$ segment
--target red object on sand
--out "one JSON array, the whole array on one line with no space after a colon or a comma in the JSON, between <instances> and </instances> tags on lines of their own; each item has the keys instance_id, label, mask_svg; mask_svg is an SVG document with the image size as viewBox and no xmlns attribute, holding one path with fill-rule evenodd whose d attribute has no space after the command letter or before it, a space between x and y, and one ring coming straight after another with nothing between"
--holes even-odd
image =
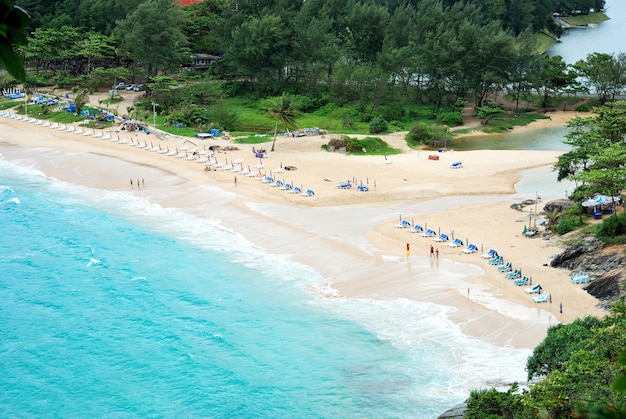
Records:
<instances>
[{"instance_id":1,"label":"red object on sand","mask_svg":"<svg viewBox=\"0 0 626 419\"><path fill-rule=\"evenodd\" d=\"M439 160L439 156L437 155L432 154L428 156L428 159L431 160Z\"/></svg>"}]
</instances>

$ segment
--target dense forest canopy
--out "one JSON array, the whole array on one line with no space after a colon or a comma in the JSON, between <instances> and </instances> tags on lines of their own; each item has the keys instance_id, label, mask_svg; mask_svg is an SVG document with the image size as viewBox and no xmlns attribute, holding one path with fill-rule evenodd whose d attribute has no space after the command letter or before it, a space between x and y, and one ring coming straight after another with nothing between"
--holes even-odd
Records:
<instances>
[{"instance_id":1,"label":"dense forest canopy","mask_svg":"<svg viewBox=\"0 0 626 419\"><path fill-rule=\"evenodd\" d=\"M626 61L621 57L605 56L595 62L573 68L565 64L560 57L548 57L538 54L537 33L558 36L562 30L553 16L602 10L604 0L254 0L207 0L183 8L171 0L22 0L17 3L31 13L30 42L18 49L31 73L46 73L48 81L64 87L79 85L95 88L119 82L153 82L156 76L192 70L191 54L209 54L220 59L203 73L202 77L230 84L222 93L252 92L259 97L278 96L284 93L303 95L340 106L350 103L372 108L422 103L432 105L434 117L444 108L469 100L478 108L484 107L490 97L503 93L510 94L518 107L532 95L540 95L544 108L551 107L557 95L588 90L589 86L581 84L581 75L592 74L604 62L615 66L614 79L625 69ZM604 101L624 83L609 81L610 90L601 92ZM402 110L390 113L389 117L402 116ZM171 99L172 107L183 99Z\"/></svg>"}]
</instances>

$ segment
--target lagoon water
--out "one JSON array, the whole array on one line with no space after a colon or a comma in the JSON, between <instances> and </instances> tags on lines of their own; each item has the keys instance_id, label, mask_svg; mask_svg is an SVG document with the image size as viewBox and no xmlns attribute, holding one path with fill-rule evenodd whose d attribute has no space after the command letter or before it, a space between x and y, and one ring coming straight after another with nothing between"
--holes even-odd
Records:
<instances>
[{"instance_id":1,"label":"lagoon water","mask_svg":"<svg viewBox=\"0 0 626 419\"><path fill-rule=\"evenodd\" d=\"M28 161L0 161L0 213L3 221L0 239L0 378L0 416L9 418L74 417L211 417L264 418L304 417L385 418L434 418L445 409L465 399L469 391L487 381L496 385L526 378L523 370L529 351L497 347L466 336L445 315L449 307L400 300L388 301L325 299L310 290L325 286L319 274L282 256L269 255L222 226L220 220L196 217L180 209L164 208L147 197L139 197L127 191L106 192L60 182L29 167Z\"/></svg>"},{"instance_id":2,"label":"lagoon water","mask_svg":"<svg viewBox=\"0 0 626 419\"><path fill-rule=\"evenodd\" d=\"M547 52L551 55L561 55L567 64L573 64L580 60L586 59L587 55L594 52L613 54L626 53L626 31L623 30L626 25L626 3L622 0L606 0L605 5L606 13L611 19L600 23L597 27L591 28L573 29L569 30L562 36L560 41L551 47Z\"/></svg>"}]
</instances>

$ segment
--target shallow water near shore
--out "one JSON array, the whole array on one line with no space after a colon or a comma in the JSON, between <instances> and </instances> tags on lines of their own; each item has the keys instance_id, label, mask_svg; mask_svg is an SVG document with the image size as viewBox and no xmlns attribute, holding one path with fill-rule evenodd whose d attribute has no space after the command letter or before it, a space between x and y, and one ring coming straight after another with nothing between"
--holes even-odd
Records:
<instances>
[{"instance_id":1,"label":"shallow water near shore","mask_svg":"<svg viewBox=\"0 0 626 419\"><path fill-rule=\"evenodd\" d=\"M509 133L497 134L474 135L465 137L461 136L455 140L450 148L461 151L478 150L545 150L568 151L570 146L562 142L568 131L565 126L519 131L514 131Z\"/></svg>"},{"instance_id":2,"label":"shallow water near shore","mask_svg":"<svg viewBox=\"0 0 626 419\"><path fill-rule=\"evenodd\" d=\"M0 413L16 417L69 416L180 417L433 417L465 398L470 390L486 382L496 384L524 379L523 365L530 351L496 347L463 335L447 315L451 307L405 300L381 301L333 298L322 276L288 257L269 254L232 231L206 208L164 207L162 203L179 200L176 178L160 172L161 190L137 194L121 187L113 191L97 190L58 181L34 169L27 159L16 161L0 161L0 203L4 234L0 236L0 331L2 338ZM46 157L60 165L64 154L45 151ZM126 171L131 165L107 162L105 166ZM95 170L91 173L80 172L77 176L107 176ZM219 205L220 194L212 190L214 205Z\"/></svg>"}]
</instances>

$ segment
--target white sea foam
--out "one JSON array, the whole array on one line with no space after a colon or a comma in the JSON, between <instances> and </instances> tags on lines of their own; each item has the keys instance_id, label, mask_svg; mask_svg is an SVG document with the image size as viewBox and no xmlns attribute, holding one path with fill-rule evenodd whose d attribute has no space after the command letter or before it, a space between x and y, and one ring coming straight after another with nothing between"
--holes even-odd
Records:
<instances>
[{"instance_id":1,"label":"white sea foam","mask_svg":"<svg viewBox=\"0 0 626 419\"><path fill-rule=\"evenodd\" d=\"M457 324L448 319L450 308L430 303L423 303L402 299L385 301L364 299L320 298L311 300L313 304L338 316L362 325L381 341L388 342L407 356L411 361L386 366L392 370L396 368L413 379L411 387L416 398L429 395L445 404L462 400L470 390L486 382L499 383L525 380L523 367L530 351L498 347L464 335ZM145 228L189 243L195 246L223 253L226 261L246 266L262 272L265 280L301 286L305 290L313 290L312 295L336 297L336 293L321 275L309 267L295 262L291 256L269 254L240 235L227 228L217 218L194 215L177 208L166 208L145 197L132 195L127 192L97 190L53 180L52 185L59 190L59 199L67 200L68 205L85 204L130 221ZM466 270L467 266L451 264L449 278L455 278ZM15 166L17 173L21 170L41 177L40 171ZM477 292L473 298L484 298L487 304L490 300L488 295ZM136 282L146 278L136 276L131 279ZM89 264L100 263L98 259L92 258ZM425 372L430 376L423 380Z\"/></svg>"},{"instance_id":2,"label":"white sea foam","mask_svg":"<svg viewBox=\"0 0 626 419\"><path fill-rule=\"evenodd\" d=\"M525 382L526 378L524 368L527 357L531 354L530 350L499 347L476 339L463 334L459 326L448 318L447 313L453 309L430 303L422 303L404 299L397 299L388 301L372 300L345 300L321 301L325 309L332 310L363 325L373 332L382 340L387 341L408 354L412 361L406 364L415 369L409 372L409 376L420 377L424 371L443 377L454 377L454 381L428 380L430 388L418 388L424 383L414 382L417 394L427 391L451 400L468 394L470 390L481 387L488 383L505 385L514 381Z\"/></svg>"}]
</instances>

